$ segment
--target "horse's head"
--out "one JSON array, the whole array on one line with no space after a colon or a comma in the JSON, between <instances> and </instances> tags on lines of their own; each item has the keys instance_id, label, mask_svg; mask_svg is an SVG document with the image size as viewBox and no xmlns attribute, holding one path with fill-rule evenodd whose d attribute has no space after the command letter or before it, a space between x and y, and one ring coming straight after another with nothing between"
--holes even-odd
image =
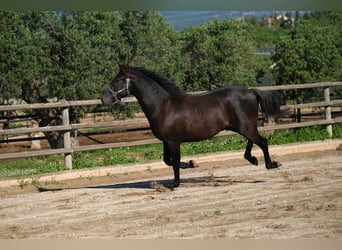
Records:
<instances>
[{"instance_id":1,"label":"horse's head","mask_svg":"<svg viewBox=\"0 0 342 250\"><path fill-rule=\"evenodd\" d=\"M111 105L115 102L120 102L122 98L126 97L126 96L130 95L131 80L134 75L133 73L127 70L124 66L120 66L120 71L117 75L109 85L107 89L103 92L101 100L104 105Z\"/></svg>"}]
</instances>

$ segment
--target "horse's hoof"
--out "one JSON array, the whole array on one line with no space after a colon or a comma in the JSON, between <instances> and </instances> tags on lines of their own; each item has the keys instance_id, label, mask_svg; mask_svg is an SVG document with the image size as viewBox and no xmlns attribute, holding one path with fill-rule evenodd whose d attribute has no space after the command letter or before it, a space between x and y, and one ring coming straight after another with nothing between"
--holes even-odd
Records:
<instances>
[{"instance_id":1,"label":"horse's hoof","mask_svg":"<svg viewBox=\"0 0 342 250\"><path fill-rule=\"evenodd\" d=\"M180 183L179 181L173 181L172 186L171 184L171 189L179 187Z\"/></svg>"},{"instance_id":2,"label":"horse's hoof","mask_svg":"<svg viewBox=\"0 0 342 250\"><path fill-rule=\"evenodd\" d=\"M199 166L195 161L191 160L189 162L189 168L198 168Z\"/></svg>"},{"instance_id":3,"label":"horse's hoof","mask_svg":"<svg viewBox=\"0 0 342 250\"><path fill-rule=\"evenodd\" d=\"M266 165L266 167L269 171L269 169L274 169L280 167L282 164L278 162L275 161L271 163L273 164L269 166Z\"/></svg>"},{"instance_id":4,"label":"horse's hoof","mask_svg":"<svg viewBox=\"0 0 342 250\"><path fill-rule=\"evenodd\" d=\"M258 159L254 156L246 155L244 156L246 160L250 162L252 164L257 166L258 164Z\"/></svg>"},{"instance_id":5,"label":"horse's hoof","mask_svg":"<svg viewBox=\"0 0 342 250\"><path fill-rule=\"evenodd\" d=\"M275 162L277 161L273 162L274 169L275 168L277 168L283 165L279 162Z\"/></svg>"},{"instance_id":6,"label":"horse's hoof","mask_svg":"<svg viewBox=\"0 0 342 250\"><path fill-rule=\"evenodd\" d=\"M250 161L253 165L257 166L258 164L258 159L257 158L253 156Z\"/></svg>"}]
</instances>

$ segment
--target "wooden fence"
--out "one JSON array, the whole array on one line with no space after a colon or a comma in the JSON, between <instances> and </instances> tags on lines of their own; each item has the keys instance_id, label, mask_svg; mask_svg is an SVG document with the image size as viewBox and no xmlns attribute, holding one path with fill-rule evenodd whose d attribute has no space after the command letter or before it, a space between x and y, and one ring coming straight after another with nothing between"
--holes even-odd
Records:
<instances>
[{"instance_id":1,"label":"wooden fence","mask_svg":"<svg viewBox=\"0 0 342 250\"><path fill-rule=\"evenodd\" d=\"M73 146L71 142L70 131L88 128L95 128L121 126L134 125L134 121L124 121L104 122L95 124L91 123L70 124L69 117L69 108L75 106L102 105L101 100L86 100L84 101L71 101L47 103L26 104L12 105L6 105L0 106L0 111L28 110L39 109L48 109L63 108L62 115L63 125L27 128L4 129L0 130L0 136L27 134L42 132L60 131L64 133L64 148L21 152L15 153L8 153L0 154L0 160L9 159L60 154L64 154L65 165L72 170L72 153L76 152L130 146L152 144L161 142L157 139L152 139L129 142L111 143L95 145L79 146ZM263 90L275 90L284 91L317 88L323 89L322 94L324 97L324 101L320 102L281 106L284 108L298 109L309 108L324 107L325 111L325 117L318 120L298 123L282 124L278 124L270 126L259 127L259 131L274 130L289 129L296 128L319 125L325 125L331 138L332 135L332 124L338 123L342 123L342 117L339 116L332 119L331 112L331 106L342 105L342 100L330 100L330 91L331 87L342 87L342 82L325 82L323 83L318 83L295 85L289 85L262 87L257 88ZM148 126L148 119L140 119L139 125L144 126ZM129 97L122 100L124 102L136 102L135 97ZM228 131L222 131L216 136L223 136L232 133Z\"/></svg>"}]
</instances>

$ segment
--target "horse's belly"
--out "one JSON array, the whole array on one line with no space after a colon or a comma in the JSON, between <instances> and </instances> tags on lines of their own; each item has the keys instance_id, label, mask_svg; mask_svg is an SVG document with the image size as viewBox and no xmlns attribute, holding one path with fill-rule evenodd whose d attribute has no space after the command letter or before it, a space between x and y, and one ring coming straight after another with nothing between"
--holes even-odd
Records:
<instances>
[{"instance_id":1,"label":"horse's belly","mask_svg":"<svg viewBox=\"0 0 342 250\"><path fill-rule=\"evenodd\" d=\"M219 132L224 129L223 125L217 123L213 124L206 124L204 121L188 125L185 136L188 140L186 141L197 141L206 139L210 138L214 136Z\"/></svg>"},{"instance_id":2,"label":"horse's belly","mask_svg":"<svg viewBox=\"0 0 342 250\"><path fill-rule=\"evenodd\" d=\"M228 126L228 122L223 112L218 107L209 110L204 108L197 107L193 107L183 106L183 112L180 111L169 113L163 121L159 125L159 130L155 134L159 139L164 140L159 137L165 138L165 140L173 140L181 142L186 141L198 141L210 138L212 137L222 130L223 130Z\"/></svg>"}]
</instances>

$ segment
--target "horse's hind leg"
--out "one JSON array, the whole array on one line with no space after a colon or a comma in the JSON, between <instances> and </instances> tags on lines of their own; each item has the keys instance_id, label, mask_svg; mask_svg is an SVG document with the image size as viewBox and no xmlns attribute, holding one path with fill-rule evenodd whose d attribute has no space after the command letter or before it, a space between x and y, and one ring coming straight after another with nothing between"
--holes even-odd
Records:
<instances>
[{"instance_id":1,"label":"horse's hind leg","mask_svg":"<svg viewBox=\"0 0 342 250\"><path fill-rule=\"evenodd\" d=\"M250 140L248 140L248 141L244 155L244 158L250 162L254 165L258 165L258 161L256 157L251 155L251 151L253 146L253 142Z\"/></svg>"},{"instance_id":2,"label":"horse's hind leg","mask_svg":"<svg viewBox=\"0 0 342 250\"><path fill-rule=\"evenodd\" d=\"M256 142L254 143L256 144L262 149L264 156L266 168L269 169L278 168L281 164L279 162L271 161L271 159L269 153L267 139L262 137L258 134L258 138Z\"/></svg>"},{"instance_id":3,"label":"horse's hind leg","mask_svg":"<svg viewBox=\"0 0 342 250\"><path fill-rule=\"evenodd\" d=\"M249 129L247 133L240 133L243 135L248 139L248 141L245 152L244 157L253 164L256 165L258 164L258 160L253 156L251 155L251 151L253 144L254 143L260 147L262 149L265 161L266 168L269 169L276 168L280 166L280 163L276 162L272 162L269 153L267 139L260 136L258 132L256 126L255 129L251 131Z\"/></svg>"}]
</instances>

